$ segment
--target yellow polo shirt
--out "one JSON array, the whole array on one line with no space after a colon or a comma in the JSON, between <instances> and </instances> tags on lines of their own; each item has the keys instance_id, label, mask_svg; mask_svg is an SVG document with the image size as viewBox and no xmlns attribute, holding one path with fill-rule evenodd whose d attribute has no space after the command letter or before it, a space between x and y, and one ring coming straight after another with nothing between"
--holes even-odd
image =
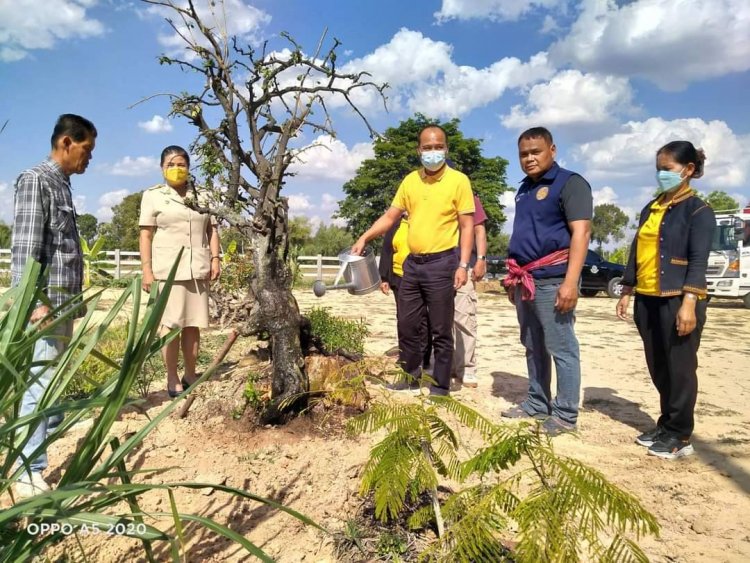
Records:
<instances>
[{"instance_id":1,"label":"yellow polo shirt","mask_svg":"<svg viewBox=\"0 0 750 563\"><path fill-rule=\"evenodd\" d=\"M403 217L397 230L394 234L392 241L393 255L393 270L394 274L400 277L403 277L403 264L405 260L410 253L408 243L408 236L409 226L408 221Z\"/></svg>"},{"instance_id":2,"label":"yellow polo shirt","mask_svg":"<svg viewBox=\"0 0 750 563\"><path fill-rule=\"evenodd\" d=\"M661 203L662 198L658 198L651 206L649 217L639 230L637 236L636 254L637 280L635 291L644 295L659 296L659 243L661 223L668 206Z\"/></svg>"},{"instance_id":3,"label":"yellow polo shirt","mask_svg":"<svg viewBox=\"0 0 750 563\"><path fill-rule=\"evenodd\" d=\"M457 246L459 237L458 214L470 214L474 212L474 202L469 179L466 175L445 165L440 175L429 176L421 169L408 174L399 187L391 206L409 212L408 245L411 253L422 254L441 252Z\"/></svg>"}]
</instances>

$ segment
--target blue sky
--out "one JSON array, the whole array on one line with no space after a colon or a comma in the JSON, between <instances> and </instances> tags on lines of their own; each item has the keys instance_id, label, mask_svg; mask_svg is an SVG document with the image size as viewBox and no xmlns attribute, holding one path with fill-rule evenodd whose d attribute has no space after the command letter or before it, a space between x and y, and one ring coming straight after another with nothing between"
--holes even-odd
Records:
<instances>
[{"instance_id":1,"label":"blue sky","mask_svg":"<svg viewBox=\"0 0 750 563\"><path fill-rule=\"evenodd\" d=\"M225 0L230 30L253 44L266 39L275 50L286 46L278 33L288 30L308 51L313 49L324 29L343 42L338 62L350 69L371 71L375 80L389 83L389 112L365 101L363 110L381 132L417 111L439 119L460 117L465 135L483 139L484 154L509 159L508 182L516 186L522 178L516 155L515 137L528 126L543 125L553 130L560 163L583 174L591 182L596 203L615 202L633 216L654 190L654 152L668 140L687 139L704 148L708 157L705 177L694 185L702 191L725 190L745 205L750 199L750 112L747 101L750 82L750 3L746 0L582 0L422 0L415 2L384 0ZM10 120L0 140L0 220L12 221L13 182L20 171L39 162L48 154L49 136L57 115L76 112L94 121L100 133L88 173L72 179L78 210L108 220L113 204L161 180L157 157L166 144L190 144L195 131L179 119L168 119L168 99L158 94L194 89L196 79L176 69L158 66L158 55L175 50L174 37L161 15L140 2L109 0L0 0L0 123ZM337 139L304 137L320 146L306 153L306 163L285 189L293 213L329 222L342 195L341 186L372 151L365 126L346 111L333 113ZM511 197L504 200L512 217Z\"/></svg>"}]
</instances>

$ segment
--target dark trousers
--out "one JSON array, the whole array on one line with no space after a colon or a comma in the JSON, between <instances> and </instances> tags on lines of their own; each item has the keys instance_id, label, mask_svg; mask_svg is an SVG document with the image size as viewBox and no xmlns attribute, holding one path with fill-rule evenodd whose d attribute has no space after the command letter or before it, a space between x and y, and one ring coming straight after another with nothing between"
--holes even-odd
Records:
<instances>
[{"instance_id":1,"label":"dark trousers","mask_svg":"<svg viewBox=\"0 0 750 563\"><path fill-rule=\"evenodd\" d=\"M422 366L427 369L430 365L432 350L432 338L431 329L429 321L429 316L426 309L420 327L420 332L423 344L423 357ZM402 340L402 333L398 323L399 316L398 295L401 282L401 277L394 274L392 278L390 287L393 292L396 303L397 331L399 345L399 349L403 349Z\"/></svg>"},{"instance_id":2,"label":"dark trousers","mask_svg":"<svg viewBox=\"0 0 750 563\"><path fill-rule=\"evenodd\" d=\"M706 320L707 302L703 300L696 303L697 327L687 336L678 336L676 326L676 318L683 299L679 296L671 297L652 297L637 294L635 299L634 319L644 344L644 349L648 367L652 380L660 395L661 415L657 423L671 434L683 439L690 438L694 428L694 409L697 397L698 386L697 375L697 356L702 330Z\"/></svg>"},{"instance_id":3,"label":"dark trousers","mask_svg":"<svg viewBox=\"0 0 750 563\"><path fill-rule=\"evenodd\" d=\"M404 262L404 273L398 293L398 326L402 347L399 357L399 362L403 370L416 378L420 378L420 370L423 360L423 347L420 328L426 311L430 323L435 360L432 374L437 383L432 386L431 392L442 395L449 394L454 345L452 331L454 319L454 275L459 263L455 252L447 252L437 256L421 258L410 255Z\"/></svg>"}]
</instances>

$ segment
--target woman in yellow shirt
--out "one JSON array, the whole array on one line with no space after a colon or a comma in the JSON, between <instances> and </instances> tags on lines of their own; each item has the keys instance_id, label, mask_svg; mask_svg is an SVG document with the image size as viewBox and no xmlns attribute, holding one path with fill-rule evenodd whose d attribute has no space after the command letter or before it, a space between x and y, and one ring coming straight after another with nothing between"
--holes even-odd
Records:
<instances>
[{"instance_id":1,"label":"woman in yellow shirt","mask_svg":"<svg viewBox=\"0 0 750 563\"><path fill-rule=\"evenodd\" d=\"M635 291L634 319L643 342L647 365L653 382L660 395L661 414L655 428L638 436L635 442L648 448L648 454L667 459L675 459L695 453L689 440L694 428L694 409L697 397L697 353L706 316L706 269L715 223L714 211L690 188L690 180L703 175L705 154L686 141L674 141L660 148L656 156L657 180L663 192L642 210L637 234L631 246L630 256L623 278L623 294L616 306L616 315L626 321L631 294Z\"/></svg>"},{"instance_id":2,"label":"woman in yellow shirt","mask_svg":"<svg viewBox=\"0 0 750 563\"><path fill-rule=\"evenodd\" d=\"M217 226L207 215L190 209L185 203L189 187L189 154L180 146L169 146L161 153L161 165L165 183L154 186L143 193L139 223L140 227L140 239L139 243L143 275L143 288L148 292L153 284L167 279L181 248L182 253L166 308L161 321L164 331L174 328L182 328L180 337L171 341L162 351L167 371L167 389L170 397L175 397L195 381L195 369L200 340L200 329L208 326L208 296L210 280L217 279L220 273L220 244ZM185 373L181 381L177 372L178 354L181 347L183 354Z\"/></svg>"}]
</instances>

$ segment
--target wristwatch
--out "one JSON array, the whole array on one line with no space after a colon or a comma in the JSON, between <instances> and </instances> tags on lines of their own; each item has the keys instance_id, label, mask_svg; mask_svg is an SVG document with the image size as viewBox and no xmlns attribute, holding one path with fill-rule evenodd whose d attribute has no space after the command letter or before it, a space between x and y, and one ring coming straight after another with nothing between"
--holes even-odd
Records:
<instances>
[{"instance_id":1,"label":"wristwatch","mask_svg":"<svg viewBox=\"0 0 750 563\"><path fill-rule=\"evenodd\" d=\"M479 260L486 261L487 258L486 255L478 255L477 258Z\"/></svg>"},{"instance_id":2,"label":"wristwatch","mask_svg":"<svg viewBox=\"0 0 750 563\"><path fill-rule=\"evenodd\" d=\"M459 265L460 268L463 268L467 270L469 269L469 264L465 262L460 262Z\"/></svg>"}]
</instances>

